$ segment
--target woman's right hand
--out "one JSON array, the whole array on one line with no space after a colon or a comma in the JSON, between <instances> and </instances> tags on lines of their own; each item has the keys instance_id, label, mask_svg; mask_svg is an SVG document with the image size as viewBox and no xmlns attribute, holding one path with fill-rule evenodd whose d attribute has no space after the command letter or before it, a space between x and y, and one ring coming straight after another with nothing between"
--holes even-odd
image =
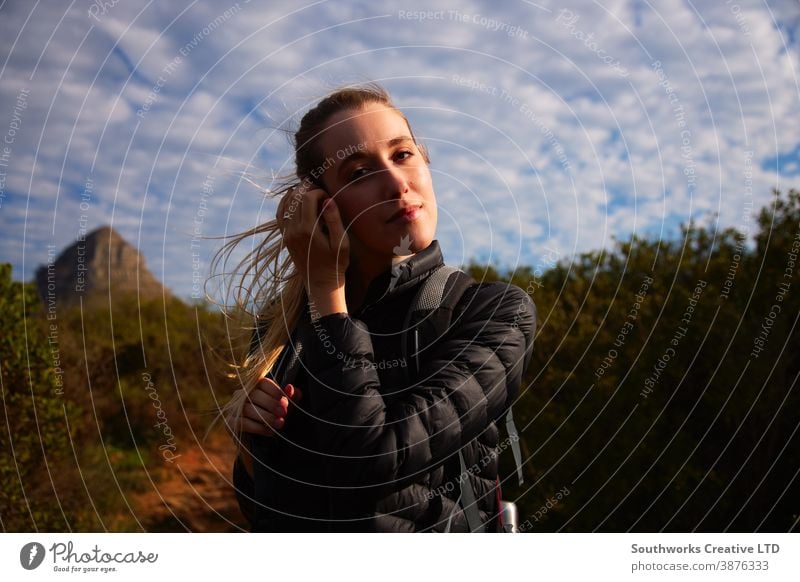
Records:
<instances>
[{"instance_id":1,"label":"woman's right hand","mask_svg":"<svg viewBox=\"0 0 800 582\"><path fill-rule=\"evenodd\" d=\"M272 380L265 377L260 380L247 398L242 411L242 417L240 418L241 430L248 433L266 436L273 436L277 430L281 429L285 424L290 400L297 403L302 397L302 390L289 383L284 391L279 385Z\"/></svg>"},{"instance_id":2,"label":"woman's right hand","mask_svg":"<svg viewBox=\"0 0 800 582\"><path fill-rule=\"evenodd\" d=\"M324 189L320 188L308 179L303 179L300 185L289 189L278 204L275 221L281 231L284 243L298 272L302 275L308 297L315 310L321 315L347 311L345 295L345 275L349 265L350 255L349 237L336 204Z\"/></svg>"}]
</instances>

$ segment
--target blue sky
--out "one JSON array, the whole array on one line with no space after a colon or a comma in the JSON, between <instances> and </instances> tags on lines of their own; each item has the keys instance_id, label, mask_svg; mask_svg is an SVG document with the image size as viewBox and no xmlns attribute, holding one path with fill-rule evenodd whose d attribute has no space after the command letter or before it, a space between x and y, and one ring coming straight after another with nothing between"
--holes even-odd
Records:
<instances>
[{"instance_id":1,"label":"blue sky","mask_svg":"<svg viewBox=\"0 0 800 582\"><path fill-rule=\"evenodd\" d=\"M800 187L800 97L797 35L800 5L796 0L755 1L461 2L315 2L97 2L5 2L0 7L0 261L12 262L16 278L31 279L37 266L47 260L47 245L67 246L85 229L110 224L143 252L148 268L179 295L190 296L219 242L191 238L235 233L274 217L275 203L242 177L242 171L266 188L271 174L291 170L292 151L285 133L317 99L339 84L375 80L386 86L432 154L431 170L440 210L438 235L448 264L461 264L475 258L507 267L538 264L554 250L564 259L639 234L676 235L680 222L696 221L735 227L743 222L748 200L757 208L769 202L771 188Z\"/></svg>"}]
</instances>

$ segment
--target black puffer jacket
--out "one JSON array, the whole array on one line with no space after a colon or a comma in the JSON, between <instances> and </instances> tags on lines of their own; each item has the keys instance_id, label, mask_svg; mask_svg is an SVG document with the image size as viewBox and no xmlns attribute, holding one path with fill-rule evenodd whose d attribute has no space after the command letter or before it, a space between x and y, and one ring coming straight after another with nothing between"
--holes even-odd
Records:
<instances>
[{"instance_id":1,"label":"black puffer jacket","mask_svg":"<svg viewBox=\"0 0 800 582\"><path fill-rule=\"evenodd\" d=\"M498 531L498 493L496 487L499 452L510 443L501 443L498 428L520 389L521 378L531 356L536 325L536 310L529 296L518 287L501 283L480 283L468 288L454 311L450 330L439 340L422 363L418 381L406 381L408 363L402 359L400 345L404 318L420 285L443 260L437 240L402 264L399 275L388 270L372 282L362 307L355 315L332 314L311 322L307 309L292 338L302 343L301 358L292 365L291 348L280 357L274 376L282 387L290 380L303 390L303 399L290 407L285 426L273 437L246 435L254 459L256 487L237 459L233 476L240 505L256 531L366 531L399 532L443 531L460 492L459 448L462 452L486 531ZM459 507L453 516L451 532L469 532L464 513Z\"/></svg>"}]
</instances>

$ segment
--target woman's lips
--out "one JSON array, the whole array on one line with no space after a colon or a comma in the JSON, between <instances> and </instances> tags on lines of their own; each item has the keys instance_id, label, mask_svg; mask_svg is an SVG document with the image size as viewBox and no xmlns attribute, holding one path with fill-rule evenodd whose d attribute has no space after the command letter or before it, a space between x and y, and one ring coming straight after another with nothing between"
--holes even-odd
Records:
<instances>
[{"instance_id":1,"label":"woman's lips","mask_svg":"<svg viewBox=\"0 0 800 582\"><path fill-rule=\"evenodd\" d=\"M415 206L400 211L390 218L389 222L393 222L398 221L405 223L410 223L418 218L421 210L421 206Z\"/></svg>"}]
</instances>

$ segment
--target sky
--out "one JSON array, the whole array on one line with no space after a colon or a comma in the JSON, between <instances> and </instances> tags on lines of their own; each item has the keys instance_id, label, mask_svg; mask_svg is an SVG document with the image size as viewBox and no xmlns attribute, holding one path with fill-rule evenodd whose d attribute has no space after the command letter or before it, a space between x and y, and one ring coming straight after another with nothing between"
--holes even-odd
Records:
<instances>
[{"instance_id":1,"label":"sky","mask_svg":"<svg viewBox=\"0 0 800 582\"><path fill-rule=\"evenodd\" d=\"M292 172L291 134L304 112L326 93L344 84L376 81L386 87L431 155L431 171L439 209L437 236L448 264L488 262L504 269L570 260L581 253L609 247L634 235L675 239L690 220L715 228L745 228L749 209L770 204L772 189L800 188L800 93L798 53L799 0L615 1L402 2L366 1L271 2L86 0L72 2L15 0L0 2L0 262L12 262L15 279L29 280L49 256L96 227L109 224L142 252L149 270L177 294L186 298L202 296L210 258L222 243L218 237L237 233L274 218L277 200L265 195L274 176Z\"/></svg>"}]
</instances>

